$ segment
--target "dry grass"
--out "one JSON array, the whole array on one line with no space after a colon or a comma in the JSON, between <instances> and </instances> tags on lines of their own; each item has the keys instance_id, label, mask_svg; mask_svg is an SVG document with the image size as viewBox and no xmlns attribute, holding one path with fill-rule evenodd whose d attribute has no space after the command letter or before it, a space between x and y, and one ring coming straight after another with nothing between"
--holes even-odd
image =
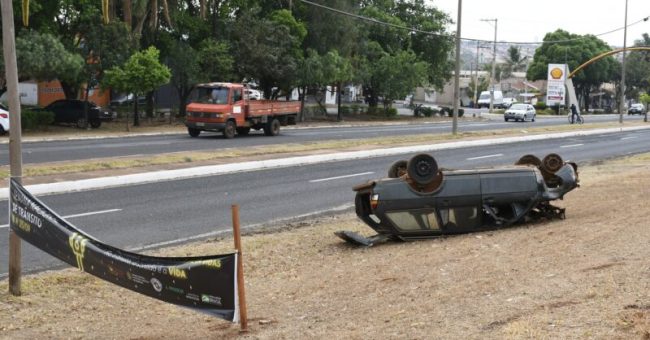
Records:
<instances>
[{"instance_id":1,"label":"dry grass","mask_svg":"<svg viewBox=\"0 0 650 340\"><path fill-rule=\"evenodd\" d=\"M24 277L23 297L8 296L6 281L0 282L0 339L60 338L128 338L133 339L222 338L285 339L308 338L346 339L391 338L425 339L434 338L556 339L560 338L643 339L650 337L650 234L646 220L650 209L645 203L650 192L650 155L643 155L581 168L582 187L572 192L559 204L567 208L566 220L495 231L407 243L389 243L370 248L351 247L333 236L332 231L344 229L370 234L370 230L350 213L296 223L272 232L245 236L243 241L250 333L239 334L237 326L148 298L114 286L72 269ZM192 255L220 252L231 249L232 240L228 237L155 252L167 255Z\"/></svg>"}]
</instances>

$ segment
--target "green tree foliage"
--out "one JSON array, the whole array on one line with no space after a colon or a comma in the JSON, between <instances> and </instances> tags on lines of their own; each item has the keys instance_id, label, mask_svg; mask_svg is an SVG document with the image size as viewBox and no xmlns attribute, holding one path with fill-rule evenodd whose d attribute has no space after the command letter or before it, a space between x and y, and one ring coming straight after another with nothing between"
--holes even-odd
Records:
<instances>
[{"instance_id":1,"label":"green tree foliage","mask_svg":"<svg viewBox=\"0 0 650 340\"><path fill-rule=\"evenodd\" d=\"M626 62L626 97L631 98L636 98L643 92L650 93L650 51L632 51L627 53ZM646 47L650 46L650 36L646 33L642 35L642 39L636 40L634 46L637 47Z\"/></svg>"},{"instance_id":2,"label":"green tree foliage","mask_svg":"<svg viewBox=\"0 0 650 340\"><path fill-rule=\"evenodd\" d=\"M521 54L520 48L514 46L510 46L507 52L508 56L505 63L502 67L502 78L506 79L512 76L512 72L519 72L524 70L526 65L526 57L522 57Z\"/></svg>"},{"instance_id":3,"label":"green tree foliage","mask_svg":"<svg viewBox=\"0 0 650 340\"><path fill-rule=\"evenodd\" d=\"M135 99L138 96L153 90L160 86L170 81L171 73L167 66L161 64L159 60L159 51L153 46L145 50L132 55L122 67L114 67L106 72L104 81L106 85L124 93L133 93ZM134 99L134 126L139 126L139 115L137 109L138 101Z\"/></svg>"},{"instance_id":4,"label":"green tree foliage","mask_svg":"<svg viewBox=\"0 0 650 340\"><path fill-rule=\"evenodd\" d=\"M48 81L56 79L75 79L81 74L84 63L82 58L77 54L68 52L56 37L47 33L40 33L36 31L21 30L16 38L16 49L19 78L22 80L31 79L42 81ZM2 55L0 55L0 66L2 69L2 92L4 92L5 85L4 76L4 61Z\"/></svg>"},{"instance_id":5,"label":"green tree foliage","mask_svg":"<svg viewBox=\"0 0 650 340\"><path fill-rule=\"evenodd\" d=\"M606 43L594 36L590 35L581 36L557 29L554 33L547 33L544 39L544 43L536 50L533 61L528 70L527 75L528 80L547 79L547 68L549 63L557 63L562 64L567 62L571 70L575 70L581 64L598 55L611 50ZM573 77L573 81L580 100L588 98L591 91L599 88L601 84L615 79L616 69L620 69L620 64L612 57L606 57L587 67ZM564 41L569 39L573 41L553 43L550 41ZM584 101L587 107L589 101Z\"/></svg>"}]
</instances>

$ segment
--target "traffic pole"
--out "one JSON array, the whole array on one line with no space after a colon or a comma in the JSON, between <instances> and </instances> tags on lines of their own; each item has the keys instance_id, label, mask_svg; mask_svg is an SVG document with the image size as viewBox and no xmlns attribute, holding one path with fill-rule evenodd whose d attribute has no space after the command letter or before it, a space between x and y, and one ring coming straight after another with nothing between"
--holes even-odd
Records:
<instances>
[{"instance_id":1,"label":"traffic pole","mask_svg":"<svg viewBox=\"0 0 650 340\"><path fill-rule=\"evenodd\" d=\"M12 0L1 0L3 53L4 54L6 81L7 82L10 126L9 146L10 160L10 178L21 184L22 172L21 131L21 111L18 93L18 81L15 42L14 22ZM21 241L18 235L9 227L9 261L8 270L9 290L11 294L16 296L21 295Z\"/></svg>"},{"instance_id":2,"label":"traffic pole","mask_svg":"<svg viewBox=\"0 0 650 340\"><path fill-rule=\"evenodd\" d=\"M232 205L231 210L232 208L233 235L235 248L237 252L237 276L238 296L239 302L240 322L241 332L247 332L247 312L245 294L245 289L243 269L243 262L241 242L241 238L239 214L239 205Z\"/></svg>"}]
</instances>

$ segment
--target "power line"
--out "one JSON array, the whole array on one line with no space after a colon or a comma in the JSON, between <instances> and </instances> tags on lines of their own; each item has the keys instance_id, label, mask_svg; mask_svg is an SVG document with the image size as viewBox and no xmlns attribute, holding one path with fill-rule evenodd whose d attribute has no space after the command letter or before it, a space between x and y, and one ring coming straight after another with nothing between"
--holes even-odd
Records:
<instances>
[{"instance_id":1,"label":"power line","mask_svg":"<svg viewBox=\"0 0 650 340\"><path fill-rule=\"evenodd\" d=\"M415 28L385 22L380 20L359 15L330 7L307 0L301 0L303 3L357 19L376 24L407 30L433 36L445 38L455 38L455 35L449 34L442 34L429 31L425 31ZM497 44L528 45L537 45L547 43L547 44L573 42L586 39L589 37L579 37L570 39L550 41L532 42L497 41ZM628 25L598 34L591 36L598 37L616 32L648 20L650 16L647 16ZM492 41L472 38L461 38L459 39L466 41L470 41L486 43L487 42L492 43Z\"/></svg>"}]
</instances>

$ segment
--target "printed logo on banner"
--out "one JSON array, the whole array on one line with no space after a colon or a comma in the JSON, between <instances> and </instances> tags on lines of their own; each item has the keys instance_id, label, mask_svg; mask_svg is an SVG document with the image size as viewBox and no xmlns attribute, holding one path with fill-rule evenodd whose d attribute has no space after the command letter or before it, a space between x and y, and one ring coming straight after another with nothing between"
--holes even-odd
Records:
<instances>
[{"instance_id":1,"label":"printed logo on banner","mask_svg":"<svg viewBox=\"0 0 650 340\"><path fill-rule=\"evenodd\" d=\"M193 262L196 264L201 265L212 268L220 269L222 265L220 259L214 259L210 260L205 260Z\"/></svg>"},{"instance_id":2,"label":"printed logo on banner","mask_svg":"<svg viewBox=\"0 0 650 340\"><path fill-rule=\"evenodd\" d=\"M201 301L204 303L206 303L214 305L221 306L221 297L214 296L210 295L203 294L202 296L201 294Z\"/></svg>"},{"instance_id":3,"label":"printed logo on banner","mask_svg":"<svg viewBox=\"0 0 650 340\"><path fill-rule=\"evenodd\" d=\"M161 292L163 288L163 286L161 282L156 278L151 278L150 282L151 282L153 289L157 292Z\"/></svg>"},{"instance_id":4,"label":"printed logo on banner","mask_svg":"<svg viewBox=\"0 0 650 340\"><path fill-rule=\"evenodd\" d=\"M77 267L82 271L84 271L83 263L83 259L85 254L85 247L88 240L82 236L75 232L69 238L69 244L72 250L76 257Z\"/></svg>"}]
</instances>

